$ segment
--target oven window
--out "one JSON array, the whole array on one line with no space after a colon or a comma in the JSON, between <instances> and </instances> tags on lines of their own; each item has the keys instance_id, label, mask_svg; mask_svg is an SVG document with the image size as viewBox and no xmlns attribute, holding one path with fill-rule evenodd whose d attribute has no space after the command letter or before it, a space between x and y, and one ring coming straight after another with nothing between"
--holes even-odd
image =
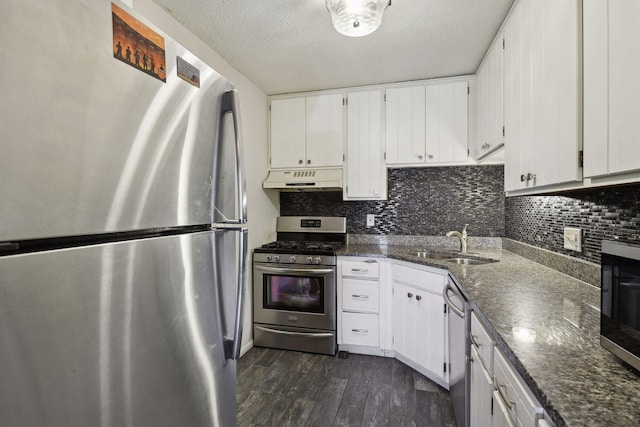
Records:
<instances>
[{"instance_id":1,"label":"oven window","mask_svg":"<svg viewBox=\"0 0 640 427\"><path fill-rule=\"evenodd\" d=\"M324 313L324 277L313 277L278 275L270 275L264 274L264 308L271 309L316 313Z\"/></svg>"},{"instance_id":2,"label":"oven window","mask_svg":"<svg viewBox=\"0 0 640 427\"><path fill-rule=\"evenodd\" d=\"M602 290L601 334L633 354L640 357L640 267L636 261L620 257L602 254Z\"/></svg>"}]
</instances>

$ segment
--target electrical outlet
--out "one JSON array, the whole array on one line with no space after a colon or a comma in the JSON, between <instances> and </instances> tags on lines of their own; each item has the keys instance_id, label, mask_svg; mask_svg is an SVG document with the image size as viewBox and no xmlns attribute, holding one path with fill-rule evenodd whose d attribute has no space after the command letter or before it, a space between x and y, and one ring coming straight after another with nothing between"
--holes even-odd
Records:
<instances>
[{"instance_id":1,"label":"electrical outlet","mask_svg":"<svg viewBox=\"0 0 640 427\"><path fill-rule=\"evenodd\" d=\"M371 227L375 225L375 215L373 214L367 214L366 219L366 223L367 227Z\"/></svg>"},{"instance_id":2,"label":"electrical outlet","mask_svg":"<svg viewBox=\"0 0 640 427\"><path fill-rule=\"evenodd\" d=\"M564 248L575 251L581 252L582 248L582 231L580 228L566 227L564 229Z\"/></svg>"}]
</instances>

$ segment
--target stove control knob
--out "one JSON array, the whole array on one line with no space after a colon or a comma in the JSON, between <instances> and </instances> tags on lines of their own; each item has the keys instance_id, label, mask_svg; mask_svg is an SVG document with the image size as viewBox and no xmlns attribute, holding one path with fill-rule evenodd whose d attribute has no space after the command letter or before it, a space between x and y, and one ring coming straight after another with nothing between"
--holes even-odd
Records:
<instances>
[{"instance_id":1,"label":"stove control knob","mask_svg":"<svg viewBox=\"0 0 640 427\"><path fill-rule=\"evenodd\" d=\"M270 261L272 260L272 256L270 255L268 255L265 257L266 261Z\"/></svg>"},{"instance_id":2,"label":"stove control knob","mask_svg":"<svg viewBox=\"0 0 640 427\"><path fill-rule=\"evenodd\" d=\"M316 257L314 260L315 264L320 264L322 260L321 259L320 257Z\"/></svg>"},{"instance_id":3,"label":"stove control knob","mask_svg":"<svg viewBox=\"0 0 640 427\"><path fill-rule=\"evenodd\" d=\"M313 258L311 257L306 257L306 263L311 264L313 262Z\"/></svg>"},{"instance_id":4,"label":"stove control knob","mask_svg":"<svg viewBox=\"0 0 640 427\"><path fill-rule=\"evenodd\" d=\"M290 255L289 260L291 263L295 263L296 262L296 258L295 256L291 256Z\"/></svg>"},{"instance_id":5,"label":"stove control knob","mask_svg":"<svg viewBox=\"0 0 640 427\"><path fill-rule=\"evenodd\" d=\"M280 256L276 255L275 255L273 259L274 259L274 262L279 262L280 260Z\"/></svg>"}]
</instances>

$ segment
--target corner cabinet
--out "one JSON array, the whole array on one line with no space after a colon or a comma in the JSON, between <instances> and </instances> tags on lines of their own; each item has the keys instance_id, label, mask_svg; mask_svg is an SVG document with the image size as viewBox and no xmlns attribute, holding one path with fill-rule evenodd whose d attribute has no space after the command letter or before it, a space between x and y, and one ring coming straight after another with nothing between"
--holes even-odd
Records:
<instances>
[{"instance_id":1,"label":"corner cabinet","mask_svg":"<svg viewBox=\"0 0 640 427\"><path fill-rule=\"evenodd\" d=\"M304 168L339 167L343 166L344 144L344 99L342 94L329 94L306 97L275 99L270 102L270 167L275 169L280 168Z\"/></svg>"},{"instance_id":2,"label":"corner cabinet","mask_svg":"<svg viewBox=\"0 0 640 427\"><path fill-rule=\"evenodd\" d=\"M476 160L481 160L504 145L503 89L503 35L499 33L487 53L477 72L477 78L475 88L475 116L474 136L470 142L470 156Z\"/></svg>"},{"instance_id":3,"label":"corner cabinet","mask_svg":"<svg viewBox=\"0 0 640 427\"><path fill-rule=\"evenodd\" d=\"M640 110L640 90L636 84L632 84L640 73L640 33L637 26L640 21L640 3L636 0L583 0L584 56L584 177L602 177L636 171L640 171L640 160L636 127Z\"/></svg>"},{"instance_id":4,"label":"corner cabinet","mask_svg":"<svg viewBox=\"0 0 640 427\"><path fill-rule=\"evenodd\" d=\"M348 94L347 103L347 143L346 154L345 185L343 196L343 200L387 200L387 172L384 157L384 134L382 105L383 101L383 94L381 90L373 90L371 91L353 92Z\"/></svg>"},{"instance_id":5,"label":"corner cabinet","mask_svg":"<svg viewBox=\"0 0 640 427\"><path fill-rule=\"evenodd\" d=\"M504 27L504 80L505 162L505 191L510 192L582 181L580 154L582 148L581 119L581 63L581 0L519 0L515 5Z\"/></svg>"},{"instance_id":6,"label":"corner cabinet","mask_svg":"<svg viewBox=\"0 0 640 427\"><path fill-rule=\"evenodd\" d=\"M444 387L448 388L448 359L446 337L446 307L442 293L447 277L446 272L436 269L403 262L394 262L392 268L393 285L392 298L392 306L393 320L392 325L393 349L397 358Z\"/></svg>"}]
</instances>

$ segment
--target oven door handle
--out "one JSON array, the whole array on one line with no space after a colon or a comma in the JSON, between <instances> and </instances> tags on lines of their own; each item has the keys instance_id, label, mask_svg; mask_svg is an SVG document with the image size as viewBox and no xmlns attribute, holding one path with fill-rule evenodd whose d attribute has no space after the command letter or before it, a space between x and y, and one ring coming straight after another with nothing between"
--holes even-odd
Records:
<instances>
[{"instance_id":1,"label":"oven door handle","mask_svg":"<svg viewBox=\"0 0 640 427\"><path fill-rule=\"evenodd\" d=\"M287 335L300 336L308 337L313 338L322 338L333 337L333 333L305 333L288 331L280 330L273 329L260 326L255 326L256 329L266 332L281 334Z\"/></svg>"},{"instance_id":2,"label":"oven door handle","mask_svg":"<svg viewBox=\"0 0 640 427\"><path fill-rule=\"evenodd\" d=\"M273 273L277 273L281 274L286 273L304 274L308 275L319 276L334 273L334 269L320 269L312 268L314 269L295 268L277 267L255 266L258 271Z\"/></svg>"}]
</instances>

